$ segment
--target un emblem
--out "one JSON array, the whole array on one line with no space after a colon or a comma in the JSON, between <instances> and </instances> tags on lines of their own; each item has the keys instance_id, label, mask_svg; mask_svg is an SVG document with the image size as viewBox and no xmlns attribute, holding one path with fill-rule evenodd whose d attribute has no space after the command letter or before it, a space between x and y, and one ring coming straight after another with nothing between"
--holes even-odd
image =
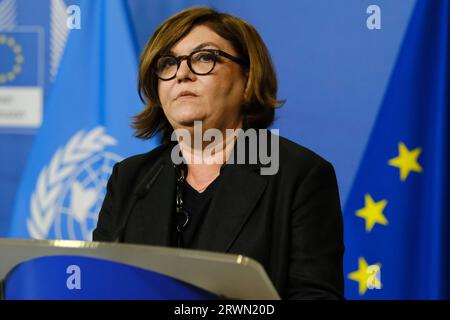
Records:
<instances>
[{"instance_id":1,"label":"un emblem","mask_svg":"<svg viewBox=\"0 0 450 320\"><path fill-rule=\"evenodd\" d=\"M52 158L50 164L42 169L39 175L35 189L31 196L30 209L31 215L27 222L28 231L31 237L38 239L54 238L59 239L82 240L91 241L92 232L96 225L99 211L106 192L106 185L114 164L122 159L118 155L105 151L105 147L116 144L115 139L106 134L104 127L98 127L88 132L80 131L74 135L64 147L58 149Z\"/></svg>"}]
</instances>

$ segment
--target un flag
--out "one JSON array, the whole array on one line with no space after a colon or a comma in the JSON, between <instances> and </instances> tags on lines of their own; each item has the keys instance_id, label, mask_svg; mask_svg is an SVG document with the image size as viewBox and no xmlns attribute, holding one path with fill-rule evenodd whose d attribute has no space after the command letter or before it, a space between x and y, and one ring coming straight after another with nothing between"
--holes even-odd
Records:
<instances>
[{"instance_id":1,"label":"un flag","mask_svg":"<svg viewBox=\"0 0 450 320\"><path fill-rule=\"evenodd\" d=\"M45 107L43 123L36 137L18 193L10 237L31 237L41 239L74 239L89 240L96 223L98 214L105 192L106 184L114 163L126 156L147 151L156 146L154 141L145 144L134 138L129 124L133 115L139 112L142 106L136 88L138 62L136 49L127 12L127 7L122 0L88 0L78 3L80 16L79 29L71 29L58 74Z\"/></svg>"}]
</instances>

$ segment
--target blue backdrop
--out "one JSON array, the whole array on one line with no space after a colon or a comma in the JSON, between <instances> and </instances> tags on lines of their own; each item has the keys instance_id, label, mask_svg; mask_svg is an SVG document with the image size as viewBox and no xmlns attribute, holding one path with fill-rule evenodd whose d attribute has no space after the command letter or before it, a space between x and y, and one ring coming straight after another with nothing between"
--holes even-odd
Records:
<instances>
[{"instance_id":1,"label":"blue backdrop","mask_svg":"<svg viewBox=\"0 0 450 320\"><path fill-rule=\"evenodd\" d=\"M419 299L450 298L450 240L447 234L450 229L448 197L449 103L449 0L407 0L397 1L379 0L255 1L119 0L72 1L66 0L0 0L0 236L45 238L88 239L94 225L112 163L124 157L148 151L156 145L156 141L142 142L132 138L132 131L126 124L142 106L136 92L137 61L140 52L157 25L172 14L192 5L207 5L242 17L257 28L271 52L279 79L279 98L288 100L277 112L274 128L280 128L280 134L315 151L333 163L337 173L344 216L346 249L345 260L346 296L352 299ZM80 9L80 29L76 29L77 8ZM68 13L74 29L67 28Z\"/></svg>"}]
</instances>

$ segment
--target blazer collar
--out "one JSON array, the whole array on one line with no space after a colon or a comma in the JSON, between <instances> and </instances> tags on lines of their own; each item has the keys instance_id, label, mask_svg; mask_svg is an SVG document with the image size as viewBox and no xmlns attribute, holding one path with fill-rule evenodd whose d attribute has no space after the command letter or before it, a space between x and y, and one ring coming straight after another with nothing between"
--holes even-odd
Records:
<instances>
[{"instance_id":1,"label":"blazer collar","mask_svg":"<svg viewBox=\"0 0 450 320\"><path fill-rule=\"evenodd\" d=\"M261 166L259 163L253 164L231 164L227 163L221 168L220 180L202 226L198 239L199 247L195 249L223 252L228 252L252 213L257 203L262 195L267 183L265 176L261 176L259 170ZM170 156L176 142L170 142L155 165L163 165L162 170L146 196L136 206L138 210L144 210L142 225L142 236L145 244L169 246L171 242L171 236L175 231L173 221L173 215L175 211L176 171ZM246 152L249 147L246 143Z\"/></svg>"},{"instance_id":2,"label":"blazer collar","mask_svg":"<svg viewBox=\"0 0 450 320\"><path fill-rule=\"evenodd\" d=\"M148 191L146 196L136 203L135 210L141 217L141 224L140 228L141 234L141 238L145 244L164 246L169 246L171 241L172 223L173 213L175 210L175 196L176 176L175 169L171 162L167 161L170 157L170 152L171 148L167 148L161 156L149 170L153 170L159 166L162 166L160 173ZM169 152L169 157L165 154Z\"/></svg>"},{"instance_id":3,"label":"blazer collar","mask_svg":"<svg viewBox=\"0 0 450 320\"><path fill-rule=\"evenodd\" d=\"M222 252L228 252L252 213L266 186L267 180L257 172L254 165L226 164L222 170L219 183L202 227L202 231L199 235L198 241L199 245L198 249Z\"/></svg>"}]
</instances>

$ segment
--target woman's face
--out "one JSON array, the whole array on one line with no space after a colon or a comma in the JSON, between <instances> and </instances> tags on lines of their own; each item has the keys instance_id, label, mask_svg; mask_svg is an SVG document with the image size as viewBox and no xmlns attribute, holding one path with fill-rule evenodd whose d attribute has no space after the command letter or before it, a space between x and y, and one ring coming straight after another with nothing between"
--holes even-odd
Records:
<instances>
[{"instance_id":1,"label":"woman's face","mask_svg":"<svg viewBox=\"0 0 450 320\"><path fill-rule=\"evenodd\" d=\"M189 68L186 60L183 60L175 78L168 81L159 80L158 93L165 115L174 129L183 128L192 130L194 121L202 121L203 130L214 128L221 130L229 128L233 129L241 126L242 120L241 107L243 103L245 87L247 79L240 65L224 57L219 57L215 67L212 72L206 75L196 75ZM219 49L236 57L236 53L231 44L208 27L200 25L193 28L190 33L172 47L171 51L175 56L188 55L195 50L202 49Z\"/></svg>"}]
</instances>

